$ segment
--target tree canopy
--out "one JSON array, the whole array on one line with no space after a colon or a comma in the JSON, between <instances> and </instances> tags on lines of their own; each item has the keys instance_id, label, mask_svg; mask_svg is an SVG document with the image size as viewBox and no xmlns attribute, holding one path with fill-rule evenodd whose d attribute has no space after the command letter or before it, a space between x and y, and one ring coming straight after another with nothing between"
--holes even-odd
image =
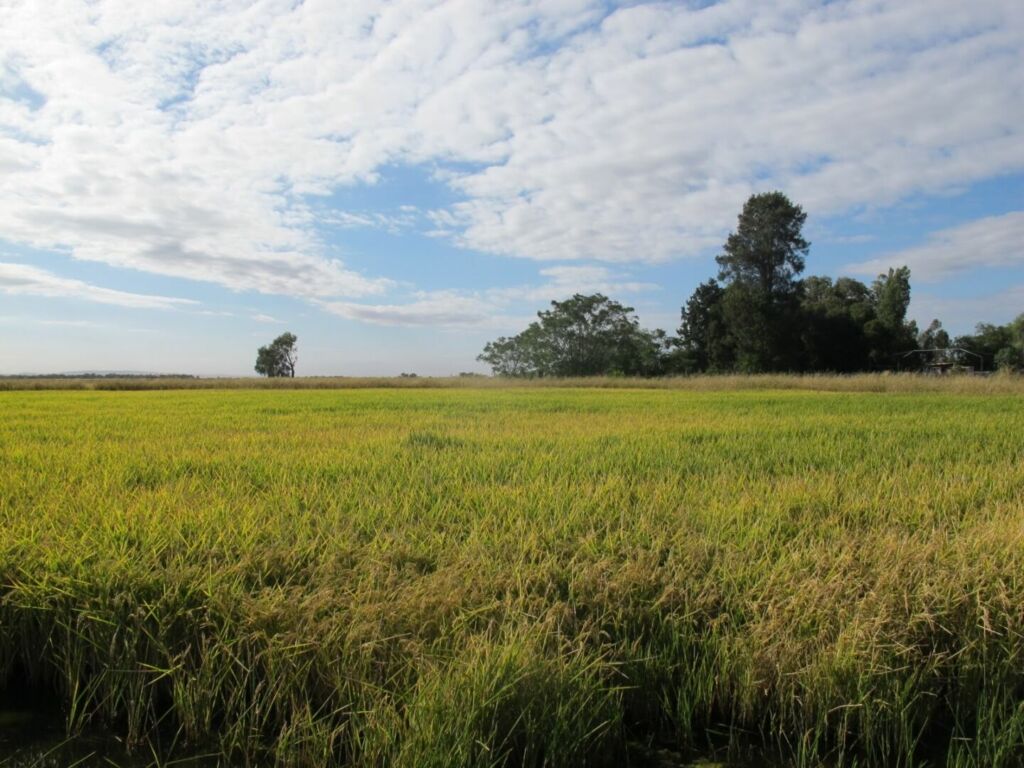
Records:
<instances>
[{"instance_id":1,"label":"tree canopy","mask_svg":"<svg viewBox=\"0 0 1024 768\"><path fill-rule=\"evenodd\" d=\"M297 337L289 332L285 332L268 345L258 348L255 370L258 374L270 377L294 377L297 360Z\"/></svg>"},{"instance_id":2,"label":"tree canopy","mask_svg":"<svg viewBox=\"0 0 1024 768\"><path fill-rule=\"evenodd\" d=\"M806 214L780 191L750 196L739 215L736 230L730 234L716 260L724 290L721 297L721 310L731 344L731 368L751 372L793 369L799 365L792 341L795 329L800 283L797 278L804 268L809 244L801 235Z\"/></svg>"},{"instance_id":3,"label":"tree canopy","mask_svg":"<svg viewBox=\"0 0 1024 768\"><path fill-rule=\"evenodd\" d=\"M734 352L729 335L724 314L723 301L724 289L713 279L700 284L681 311L681 320L676 345L679 350L678 360L680 369L684 371L723 371L732 368Z\"/></svg>"},{"instance_id":4,"label":"tree canopy","mask_svg":"<svg viewBox=\"0 0 1024 768\"><path fill-rule=\"evenodd\" d=\"M552 301L550 310L538 312L538 319L516 336L500 338L487 344L478 359L489 364L497 375L523 377L609 375L653 375L662 372L663 358L668 348L664 332L641 329L632 309L599 293L590 296L578 294L564 301Z\"/></svg>"},{"instance_id":5,"label":"tree canopy","mask_svg":"<svg viewBox=\"0 0 1024 768\"><path fill-rule=\"evenodd\" d=\"M802 228L806 220L806 215L800 206L792 203L783 193L777 191L755 195L749 198L739 216L736 230L728 236L722 253L715 258L719 268L719 279L728 284L740 284L770 303L780 294L792 292L796 285L796 278L803 271L810 244L802 237Z\"/></svg>"},{"instance_id":6,"label":"tree canopy","mask_svg":"<svg viewBox=\"0 0 1024 768\"><path fill-rule=\"evenodd\" d=\"M988 323L978 323L974 333L957 337L954 341L954 346L969 349L982 357L986 369L1017 370L1024 368L1024 313L1020 313L1012 322L1001 326Z\"/></svg>"},{"instance_id":7,"label":"tree canopy","mask_svg":"<svg viewBox=\"0 0 1024 768\"><path fill-rule=\"evenodd\" d=\"M478 359L490 364L495 374L513 376L654 375L679 372L851 372L920 366L928 360L904 355L921 346L943 350L933 357L973 365L949 350L956 345L981 355L984 368L1024 369L1024 313L1007 326L979 324L974 335L958 337L953 343L937 319L919 335L917 325L907 317L911 294L909 267L891 268L868 284L850 277L802 276L810 246L801 233L807 214L779 191L750 196L739 215L735 231L729 234L717 259L719 275L700 284L682 307L677 337L641 328L633 310L601 294L577 295L537 314L539 318L516 336L500 338L487 344Z\"/></svg>"}]
</instances>

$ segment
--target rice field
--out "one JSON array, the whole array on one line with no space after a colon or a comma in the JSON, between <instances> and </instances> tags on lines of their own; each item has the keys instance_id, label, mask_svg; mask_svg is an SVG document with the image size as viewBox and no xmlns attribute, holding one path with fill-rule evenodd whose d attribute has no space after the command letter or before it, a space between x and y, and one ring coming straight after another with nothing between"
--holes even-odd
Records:
<instances>
[{"instance_id":1,"label":"rice field","mask_svg":"<svg viewBox=\"0 0 1024 768\"><path fill-rule=\"evenodd\" d=\"M185 389L173 391L0 391L0 707L52 718L73 745L106 733L143 765L171 765L175 755L208 755L208 764L230 766L550 766L685 765L702 756L739 766L890 766L1010 768L1024 763L1024 388L1013 379L942 383L867 376L859 388L839 379L763 380L637 388L613 381L601 388L471 385L333 389Z\"/></svg>"}]
</instances>

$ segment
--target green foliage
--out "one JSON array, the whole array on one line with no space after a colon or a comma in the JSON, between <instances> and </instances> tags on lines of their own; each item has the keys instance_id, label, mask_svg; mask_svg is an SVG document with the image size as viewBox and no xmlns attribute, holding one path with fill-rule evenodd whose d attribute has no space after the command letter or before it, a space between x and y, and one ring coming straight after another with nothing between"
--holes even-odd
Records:
<instances>
[{"instance_id":1,"label":"green foliage","mask_svg":"<svg viewBox=\"0 0 1024 768\"><path fill-rule=\"evenodd\" d=\"M802 327L800 336L803 348L805 370L815 371L853 372L871 369L871 346L865 327L877 317L875 299L869 288L855 279L844 277L833 282L831 278L811 276L803 281L801 297Z\"/></svg>"},{"instance_id":2,"label":"green foliage","mask_svg":"<svg viewBox=\"0 0 1024 768\"><path fill-rule=\"evenodd\" d=\"M269 377L294 377L297 360L297 337L290 332L286 332L275 339L270 345L259 347L255 366L255 370L258 374Z\"/></svg>"},{"instance_id":3,"label":"green foliage","mask_svg":"<svg viewBox=\"0 0 1024 768\"><path fill-rule=\"evenodd\" d=\"M733 349L735 370L745 373L800 370L802 366L801 354L802 350L799 341L800 319L798 297L797 292L778 294L772 298L750 283L735 282L725 288L723 299L723 313Z\"/></svg>"},{"instance_id":4,"label":"green foliage","mask_svg":"<svg viewBox=\"0 0 1024 768\"><path fill-rule=\"evenodd\" d=\"M665 357L671 347L663 332L641 329L632 309L601 294L586 296L577 294L565 301L552 301L550 310L539 312L538 319L517 336L500 338L487 344L478 359L489 364L496 375L515 377L585 376L600 375L655 375L663 372Z\"/></svg>"},{"instance_id":5,"label":"green foliage","mask_svg":"<svg viewBox=\"0 0 1024 768\"><path fill-rule=\"evenodd\" d=\"M746 372L797 370L800 365L799 348L792 342L798 324L797 276L803 271L809 244L800 234L807 215L779 191L750 196L739 216L737 228L727 239L721 254L715 258L719 268L719 279L726 284L721 304L723 319L733 346L736 370Z\"/></svg>"},{"instance_id":6,"label":"green foliage","mask_svg":"<svg viewBox=\"0 0 1024 768\"><path fill-rule=\"evenodd\" d=\"M682 371L735 371L751 373L778 371L852 372L895 368L899 354L916 347L916 326L905 318L910 299L909 268L901 267L878 277L870 288L852 278L809 277L799 281L809 246L800 233L807 215L780 192L751 196L740 215L737 230L731 234L717 259L724 288L712 280L700 285L683 308L679 342Z\"/></svg>"},{"instance_id":7,"label":"green foliage","mask_svg":"<svg viewBox=\"0 0 1024 768\"><path fill-rule=\"evenodd\" d=\"M994 365L998 370L1013 371L1017 371L1024 367L1024 355L1019 348L1012 346L1006 346L999 350L994 356Z\"/></svg>"},{"instance_id":8,"label":"green foliage","mask_svg":"<svg viewBox=\"0 0 1024 768\"><path fill-rule=\"evenodd\" d=\"M730 755L759 749L748 765L1014 768L1024 762L1024 593L1023 464L1024 404L1016 377L951 380L871 376L715 378L620 382L626 389L558 389L518 381L502 388L194 391L189 392L0 392L0 685L26 684L58 700L72 740L92 725L113 732L138 753L173 742L221 755L220 764L293 766L620 765L636 741L682 750L724 742Z\"/></svg>"},{"instance_id":9,"label":"green foliage","mask_svg":"<svg viewBox=\"0 0 1024 768\"><path fill-rule=\"evenodd\" d=\"M887 274L878 275L871 288L875 297L877 319L882 326L893 331L897 331L903 326L910 301L910 272L909 267L904 266L899 268L890 268Z\"/></svg>"},{"instance_id":10,"label":"green foliage","mask_svg":"<svg viewBox=\"0 0 1024 768\"><path fill-rule=\"evenodd\" d=\"M715 257L720 269L718 278L728 285L739 283L770 305L781 295L792 292L796 285L796 277L803 271L809 244L802 236L802 227L806 220L806 214L799 205L794 205L782 192L771 192L750 196L739 216L736 231L730 234L723 248L723 253Z\"/></svg>"},{"instance_id":11,"label":"green foliage","mask_svg":"<svg viewBox=\"0 0 1024 768\"><path fill-rule=\"evenodd\" d=\"M871 348L870 355L873 367L877 368L891 368L897 356L915 348L917 344L917 331L916 324L905 319L910 300L910 269L905 266L896 269L890 268L888 273L879 275L872 284L872 292L875 298L876 318L866 324L865 329Z\"/></svg>"},{"instance_id":12,"label":"green foliage","mask_svg":"<svg viewBox=\"0 0 1024 768\"><path fill-rule=\"evenodd\" d=\"M678 368L686 372L703 371L724 371L733 368L734 353L725 320L723 302L724 290L715 280L709 280L698 286L682 311L678 342L680 357Z\"/></svg>"},{"instance_id":13,"label":"green foliage","mask_svg":"<svg viewBox=\"0 0 1024 768\"><path fill-rule=\"evenodd\" d=\"M1021 313L1008 325L1011 339L1011 345L1024 352L1024 313Z\"/></svg>"},{"instance_id":14,"label":"green foliage","mask_svg":"<svg viewBox=\"0 0 1024 768\"><path fill-rule=\"evenodd\" d=\"M508 377L637 376L682 373L851 372L918 369L929 360L975 364L974 358L961 360L955 353L906 357L906 353L921 347L947 349L953 344L937 319L919 336L916 324L906 318L911 292L909 267L903 266L879 275L869 287L854 278L800 277L810 245L801 235L807 214L779 191L750 196L739 216L736 231L729 235L717 260L720 279L700 283L682 309L678 338L640 328L632 310L599 294L556 302L522 333L489 342L478 359L489 364L495 374ZM990 370L995 365L1010 369L1019 368L1024 357L1024 314L1006 327L979 325L975 337L961 337L956 344L982 356Z\"/></svg>"},{"instance_id":15,"label":"green foliage","mask_svg":"<svg viewBox=\"0 0 1024 768\"><path fill-rule=\"evenodd\" d=\"M927 328L919 334L917 341L918 346L922 349L935 349L946 350L950 345L950 338L948 334L942 327L942 323L937 319L933 319Z\"/></svg>"},{"instance_id":16,"label":"green foliage","mask_svg":"<svg viewBox=\"0 0 1024 768\"><path fill-rule=\"evenodd\" d=\"M1024 314L1020 314L1014 321L1002 326L986 323L978 323L974 334L957 337L954 345L968 349L982 356L985 369L1015 370L1024 367Z\"/></svg>"}]
</instances>

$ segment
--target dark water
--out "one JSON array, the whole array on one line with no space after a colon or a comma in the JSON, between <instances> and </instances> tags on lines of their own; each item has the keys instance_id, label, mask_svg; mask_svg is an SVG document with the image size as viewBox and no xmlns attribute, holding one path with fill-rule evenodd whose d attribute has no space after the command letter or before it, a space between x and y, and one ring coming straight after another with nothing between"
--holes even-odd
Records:
<instances>
[{"instance_id":1,"label":"dark water","mask_svg":"<svg viewBox=\"0 0 1024 768\"><path fill-rule=\"evenodd\" d=\"M211 768L227 766L217 754L198 754L184 750L169 737L127 750L120 739L108 732L94 731L67 737L58 719L49 712L13 709L0 709L0 768ZM629 748L631 766L638 768L752 768L753 762L726 762L707 757L684 756L669 749L634 745ZM758 762L759 767L769 764Z\"/></svg>"},{"instance_id":2,"label":"dark water","mask_svg":"<svg viewBox=\"0 0 1024 768\"><path fill-rule=\"evenodd\" d=\"M121 740L112 734L98 731L67 737L59 721L49 713L30 710L0 709L0 768L211 768L220 765L216 755L188 753L178 747L171 738L137 746L129 752Z\"/></svg>"}]
</instances>

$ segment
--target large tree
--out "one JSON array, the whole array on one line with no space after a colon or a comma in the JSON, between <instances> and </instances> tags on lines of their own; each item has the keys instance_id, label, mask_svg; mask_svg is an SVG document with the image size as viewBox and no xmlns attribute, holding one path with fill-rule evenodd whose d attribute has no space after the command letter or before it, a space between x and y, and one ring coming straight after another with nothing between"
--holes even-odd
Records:
<instances>
[{"instance_id":1,"label":"large tree","mask_svg":"<svg viewBox=\"0 0 1024 768\"><path fill-rule=\"evenodd\" d=\"M750 196L739 216L736 230L728 236L722 253L715 258L719 268L719 278L727 284L739 283L759 294L770 303L779 295L792 292L797 286L797 277L803 270L810 245L802 236L802 228L806 220L806 214L799 205L795 205L783 193L777 191Z\"/></svg>"},{"instance_id":2,"label":"large tree","mask_svg":"<svg viewBox=\"0 0 1024 768\"><path fill-rule=\"evenodd\" d=\"M799 337L799 274L803 271L809 244L801 235L806 216L801 207L794 204L780 191L750 196L739 216L736 230L728 236L722 253L715 258L719 268L719 278L725 285L723 313L735 351L735 368L749 372L799 369L802 365Z\"/></svg>"},{"instance_id":3,"label":"large tree","mask_svg":"<svg viewBox=\"0 0 1024 768\"><path fill-rule=\"evenodd\" d=\"M289 331L278 337L269 345L258 348L255 371L261 375L272 377L294 377L297 360L297 337Z\"/></svg>"},{"instance_id":4,"label":"large tree","mask_svg":"<svg viewBox=\"0 0 1024 768\"><path fill-rule=\"evenodd\" d=\"M627 307L601 294L587 295L577 294L562 302L552 302L550 310L539 312L538 319L515 337L502 337L487 344L478 359L489 364L495 374L510 376L581 376L614 374L637 375L654 375L662 372L667 342L663 333L648 331L640 327L631 307Z\"/></svg>"}]
</instances>

